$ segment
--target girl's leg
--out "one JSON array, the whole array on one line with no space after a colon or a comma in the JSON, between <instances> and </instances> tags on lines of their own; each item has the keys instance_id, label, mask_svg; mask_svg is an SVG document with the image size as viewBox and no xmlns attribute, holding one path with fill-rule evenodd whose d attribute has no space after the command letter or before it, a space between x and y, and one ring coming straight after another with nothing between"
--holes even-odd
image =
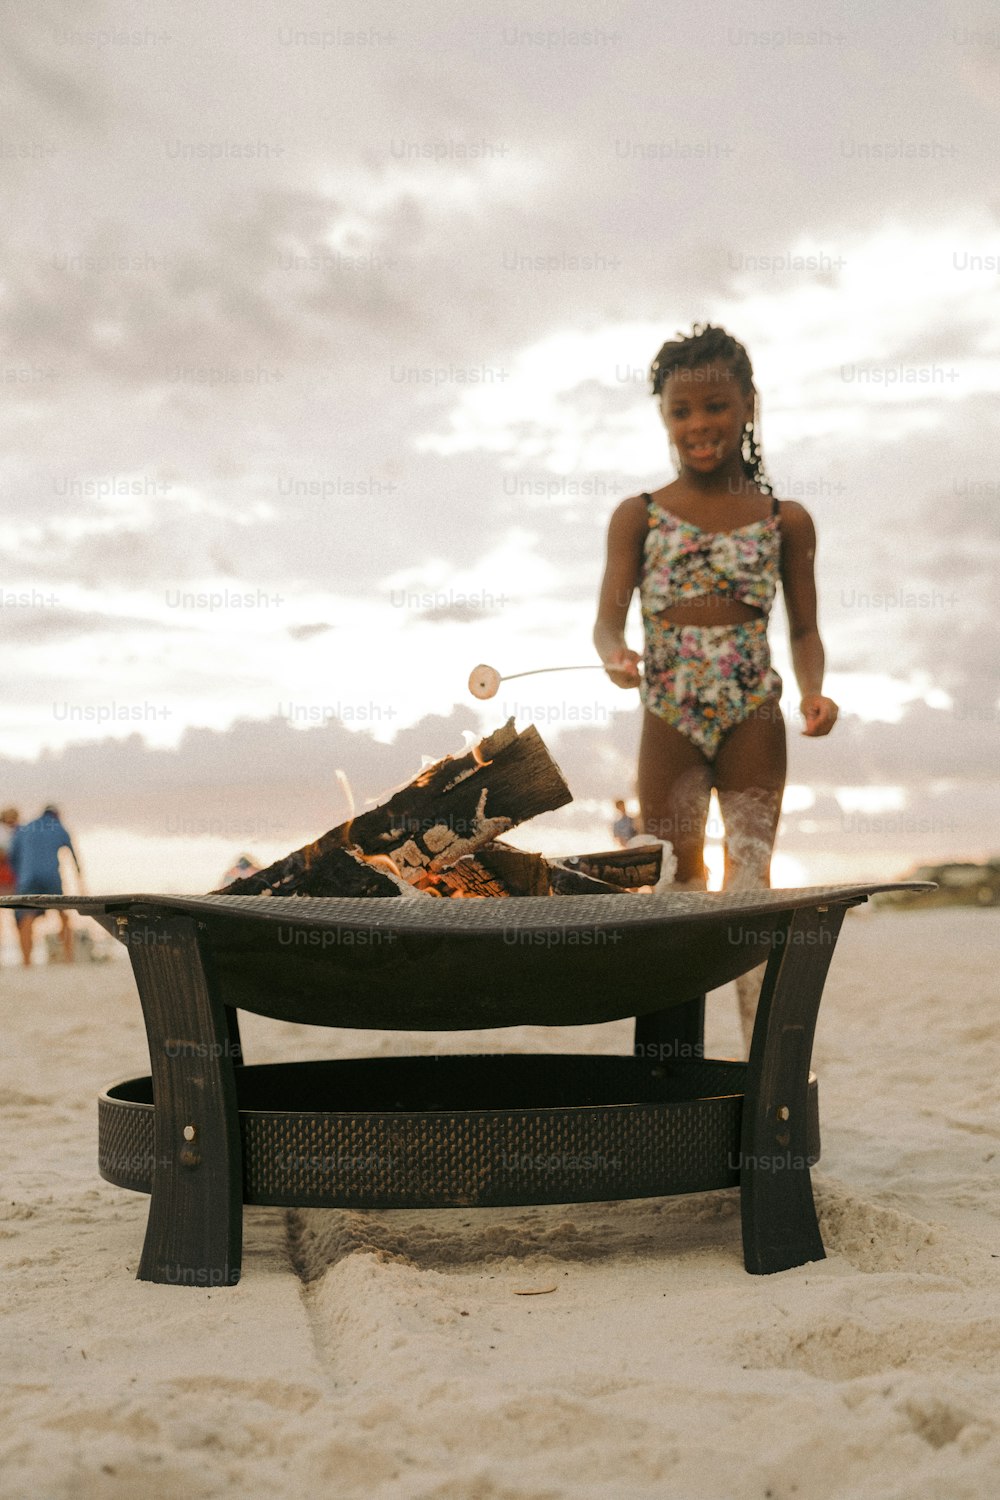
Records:
<instances>
[{"instance_id":1,"label":"girl's leg","mask_svg":"<svg viewBox=\"0 0 1000 1500\"><path fill-rule=\"evenodd\" d=\"M704 840L712 778L710 765L699 749L674 726L644 708L638 767L638 791L643 832L671 843L677 861L676 884L692 882L704 887Z\"/></svg>"},{"instance_id":2,"label":"girl's leg","mask_svg":"<svg viewBox=\"0 0 1000 1500\"><path fill-rule=\"evenodd\" d=\"M715 782L725 829L725 889L769 888L770 862L779 819L786 772L786 748L785 727L777 699L771 698L725 735L715 761ZM763 964L737 979L741 1023L747 1052L750 1044L764 970Z\"/></svg>"}]
</instances>

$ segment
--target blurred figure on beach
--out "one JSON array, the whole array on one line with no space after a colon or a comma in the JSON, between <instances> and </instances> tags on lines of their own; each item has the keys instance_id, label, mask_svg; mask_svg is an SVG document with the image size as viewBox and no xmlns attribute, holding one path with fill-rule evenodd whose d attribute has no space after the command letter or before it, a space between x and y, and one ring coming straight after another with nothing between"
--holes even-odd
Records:
<instances>
[{"instance_id":1,"label":"blurred figure on beach","mask_svg":"<svg viewBox=\"0 0 1000 1500\"><path fill-rule=\"evenodd\" d=\"M9 848L15 830L19 822L19 813L16 808L9 806L0 811L0 896L13 895L16 889L16 878L9 860ZM0 913L0 939L1 941L5 918Z\"/></svg>"},{"instance_id":2,"label":"blurred figure on beach","mask_svg":"<svg viewBox=\"0 0 1000 1500\"><path fill-rule=\"evenodd\" d=\"M263 868L256 860L254 856L244 853L239 856L233 866L226 872L221 883L223 887L229 885L236 881L258 872Z\"/></svg>"},{"instance_id":3,"label":"blurred figure on beach","mask_svg":"<svg viewBox=\"0 0 1000 1500\"><path fill-rule=\"evenodd\" d=\"M14 806L7 806L0 813L0 895L8 895L15 892L16 878L9 860L10 845L19 822L19 812Z\"/></svg>"},{"instance_id":4,"label":"blurred figure on beach","mask_svg":"<svg viewBox=\"0 0 1000 1500\"><path fill-rule=\"evenodd\" d=\"M8 854L9 863L14 873L16 894L62 895L63 889L59 860L60 849L68 849L78 872L82 876L80 863L68 832L62 823L57 809L49 804L38 818L16 828L11 839ZM15 913L24 966L30 966L32 959L34 922L44 912L37 908L20 908ZM73 932L67 910L59 910L65 962L73 962Z\"/></svg>"},{"instance_id":5,"label":"blurred figure on beach","mask_svg":"<svg viewBox=\"0 0 1000 1500\"><path fill-rule=\"evenodd\" d=\"M636 825L632 817L627 813L626 804L623 799L618 799L615 803L615 809L618 816L612 826L612 833L616 843L621 847L627 847L630 841L637 833Z\"/></svg>"}]
</instances>

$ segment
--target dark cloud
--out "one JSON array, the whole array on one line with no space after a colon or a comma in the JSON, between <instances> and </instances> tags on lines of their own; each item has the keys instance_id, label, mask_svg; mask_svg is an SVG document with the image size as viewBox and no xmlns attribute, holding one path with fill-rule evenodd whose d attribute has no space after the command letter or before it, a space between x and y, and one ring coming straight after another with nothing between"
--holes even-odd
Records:
<instances>
[{"instance_id":1,"label":"dark cloud","mask_svg":"<svg viewBox=\"0 0 1000 1500\"><path fill-rule=\"evenodd\" d=\"M909 797L901 807L873 812L839 805L832 797L820 799L816 807L782 817L776 848L811 863L819 856L834 853L861 878L877 869L884 875L887 860L892 860L896 876L908 873L916 864L996 857L1000 847L995 831L1000 824L1000 789L993 783L980 781Z\"/></svg>"},{"instance_id":2,"label":"dark cloud","mask_svg":"<svg viewBox=\"0 0 1000 1500\"><path fill-rule=\"evenodd\" d=\"M79 76L69 67L61 69L53 65L51 58L55 27L72 27L75 22L84 27L89 19L87 10L56 6L47 15L40 10L36 17L42 29L41 34L15 20L14 24L21 32L20 38L12 34L10 19L5 19L4 55L8 89L19 88L33 98L45 113L89 132L106 118L106 102L101 96L104 81Z\"/></svg>"},{"instance_id":3,"label":"dark cloud","mask_svg":"<svg viewBox=\"0 0 1000 1500\"><path fill-rule=\"evenodd\" d=\"M85 823L163 835L175 809L193 824L222 809L232 820L250 821L262 808L282 829L309 827L334 812L339 794L333 771L343 768L350 780L359 806L419 771L423 757L460 752L463 731L477 729L472 710L456 706L446 715L428 715L383 745L368 730L349 730L338 722L297 730L284 717L240 721L227 730L188 729L174 750L150 748L137 733L126 739L72 745L31 762L0 757L0 781L24 804L56 795ZM902 785L921 804L940 785L975 787L989 783L994 773L994 746L999 713L977 719L920 706L910 707L898 724L867 723L844 715L833 734L824 740L805 740L789 721L789 782L810 785L831 810L833 789L847 786ZM607 713L591 726L571 723L574 706L547 707L548 721L537 724L578 801L633 795L640 723L638 710ZM796 816L816 819L814 811Z\"/></svg>"},{"instance_id":4,"label":"dark cloud","mask_svg":"<svg viewBox=\"0 0 1000 1500\"><path fill-rule=\"evenodd\" d=\"M289 627L288 633L294 640L307 640L335 629L336 627L327 623L317 623L291 627Z\"/></svg>"},{"instance_id":5,"label":"dark cloud","mask_svg":"<svg viewBox=\"0 0 1000 1500\"><path fill-rule=\"evenodd\" d=\"M907 707L898 723L866 722L852 715L843 716L830 736L821 740L808 739L800 735L796 722L789 723L789 780L813 786L903 785L921 794L933 781L988 782L994 775L996 737L1000 713L995 703L985 697L977 703L949 711L931 708L921 703Z\"/></svg>"},{"instance_id":6,"label":"dark cloud","mask_svg":"<svg viewBox=\"0 0 1000 1500\"><path fill-rule=\"evenodd\" d=\"M320 833L345 817L343 796L334 772L346 772L359 808L418 772L423 755L443 755L462 750L462 729L474 727L470 711L456 708L448 718L429 717L399 734L393 744L382 744L364 730L352 732L336 722L308 729L294 729L285 718L238 722L225 732L197 729L186 730L176 750L151 749L137 733L125 739L78 744L30 763L0 757L0 781L23 809L55 796L79 827L125 829L152 837L190 836L213 831L235 837L239 828L274 838L305 828Z\"/></svg>"},{"instance_id":7,"label":"dark cloud","mask_svg":"<svg viewBox=\"0 0 1000 1500\"><path fill-rule=\"evenodd\" d=\"M50 606L31 608L5 608L0 616L0 638L21 644L33 644L98 635L118 636L123 631L137 631L162 633L170 632L174 627L147 618L103 614L61 608L54 604Z\"/></svg>"},{"instance_id":8,"label":"dark cloud","mask_svg":"<svg viewBox=\"0 0 1000 1500\"><path fill-rule=\"evenodd\" d=\"M971 308L960 323L950 321L946 326L926 329L915 339L903 342L884 363L911 366L934 373L934 366L938 366L945 373L938 377L938 383L943 389L945 380L951 385L947 371L980 354L983 330L981 323ZM956 243L955 253L961 254L961 247Z\"/></svg>"}]
</instances>

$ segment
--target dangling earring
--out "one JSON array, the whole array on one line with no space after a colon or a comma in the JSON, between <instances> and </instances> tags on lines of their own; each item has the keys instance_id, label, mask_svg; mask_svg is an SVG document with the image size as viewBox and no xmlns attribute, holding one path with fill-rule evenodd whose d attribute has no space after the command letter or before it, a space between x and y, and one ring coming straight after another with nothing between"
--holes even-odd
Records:
<instances>
[{"instance_id":1,"label":"dangling earring","mask_svg":"<svg viewBox=\"0 0 1000 1500\"><path fill-rule=\"evenodd\" d=\"M752 464L754 456L754 421L749 421L745 424L741 446L741 455L745 464Z\"/></svg>"}]
</instances>

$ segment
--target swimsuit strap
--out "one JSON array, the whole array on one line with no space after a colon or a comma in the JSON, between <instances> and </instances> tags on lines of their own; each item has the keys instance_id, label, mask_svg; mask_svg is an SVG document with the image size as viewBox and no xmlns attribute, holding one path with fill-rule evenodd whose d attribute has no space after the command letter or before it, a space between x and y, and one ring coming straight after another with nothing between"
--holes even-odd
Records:
<instances>
[{"instance_id":1,"label":"swimsuit strap","mask_svg":"<svg viewBox=\"0 0 1000 1500\"><path fill-rule=\"evenodd\" d=\"M779 502L777 496L772 496L772 504L771 517L774 519L779 519ZM650 492L641 492L641 497L646 502L647 512L654 503Z\"/></svg>"}]
</instances>

